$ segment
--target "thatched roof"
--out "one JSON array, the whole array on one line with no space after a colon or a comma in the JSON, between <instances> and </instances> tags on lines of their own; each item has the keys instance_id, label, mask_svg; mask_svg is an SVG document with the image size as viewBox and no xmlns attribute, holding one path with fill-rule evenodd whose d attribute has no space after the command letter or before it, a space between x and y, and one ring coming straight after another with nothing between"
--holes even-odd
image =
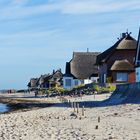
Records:
<instances>
[{"instance_id":1,"label":"thatched roof","mask_svg":"<svg viewBox=\"0 0 140 140\"><path fill-rule=\"evenodd\" d=\"M89 78L92 74L98 74L98 70L97 66L95 66L97 55L101 54L98 52L74 52L73 55L73 57L71 61L69 62L71 63L67 63L68 68L69 66L69 71L68 69L65 71L72 75L78 79L85 79Z\"/></svg>"},{"instance_id":2,"label":"thatched roof","mask_svg":"<svg viewBox=\"0 0 140 140\"><path fill-rule=\"evenodd\" d=\"M60 81L58 80L62 79L63 75L61 71L62 70L58 70L54 71L54 69L52 74L47 74L41 75L39 79L38 80L38 85L41 85L50 81L56 81L54 80Z\"/></svg>"},{"instance_id":3,"label":"thatched roof","mask_svg":"<svg viewBox=\"0 0 140 140\"><path fill-rule=\"evenodd\" d=\"M122 60L116 60L112 66L110 70L115 71L134 71L134 66L126 59Z\"/></svg>"},{"instance_id":4,"label":"thatched roof","mask_svg":"<svg viewBox=\"0 0 140 140\"><path fill-rule=\"evenodd\" d=\"M38 78L31 78L30 81L27 86L33 88L37 87Z\"/></svg>"},{"instance_id":5,"label":"thatched roof","mask_svg":"<svg viewBox=\"0 0 140 140\"><path fill-rule=\"evenodd\" d=\"M54 73L52 75L53 78L56 79L61 79L63 76L62 71L61 73L61 69L59 70L54 71Z\"/></svg>"},{"instance_id":6,"label":"thatched roof","mask_svg":"<svg viewBox=\"0 0 140 140\"><path fill-rule=\"evenodd\" d=\"M135 50L137 45L137 41L128 34L127 36L126 34L126 36L119 44L116 49L134 49Z\"/></svg>"},{"instance_id":7,"label":"thatched roof","mask_svg":"<svg viewBox=\"0 0 140 140\"><path fill-rule=\"evenodd\" d=\"M125 33L127 34L123 34L125 35L117 41L114 45L99 55L98 54L96 64L100 64L106 62L107 59L108 61L108 58L115 52L113 51L120 50L136 50L137 42L134 38L129 35L131 34Z\"/></svg>"},{"instance_id":8,"label":"thatched roof","mask_svg":"<svg viewBox=\"0 0 140 140\"><path fill-rule=\"evenodd\" d=\"M38 80L38 85L41 85L48 81L52 76L53 75L47 74L43 74L45 75L41 75Z\"/></svg>"}]
</instances>

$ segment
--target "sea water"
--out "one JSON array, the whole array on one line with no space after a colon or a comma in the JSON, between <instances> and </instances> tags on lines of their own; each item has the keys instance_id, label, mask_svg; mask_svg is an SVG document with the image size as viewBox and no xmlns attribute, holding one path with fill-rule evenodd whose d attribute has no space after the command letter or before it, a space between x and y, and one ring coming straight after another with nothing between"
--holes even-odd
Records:
<instances>
[{"instance_id":1,"label":"sea water","mask_svg":"<svg viewBox=\"0 0 140 140\"><path fill-rule=\"evenodd\" d=\"M6 104L4 104L0 103L0 113L2 113L8 111L8 108Z\"/></svg>"}]
</instances>

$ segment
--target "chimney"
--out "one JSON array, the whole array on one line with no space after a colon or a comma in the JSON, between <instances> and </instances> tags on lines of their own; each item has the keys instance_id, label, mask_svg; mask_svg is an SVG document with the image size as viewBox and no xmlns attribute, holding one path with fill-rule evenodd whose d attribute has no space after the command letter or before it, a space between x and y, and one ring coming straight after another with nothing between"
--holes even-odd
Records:
<instances>
[{"instance_id":1,"label":"chimney","mask_svg":"<svg viewBox=\"0 0 140 140\"><path fill-rule=\"evenodd\" d=\"M126 33L122 33L122 38L125 38L126 37Z\"/></svg>"},{"instance_id":2,"label":"chimney","mask_svg":"<svg viewBox=\"0 0 140 140\"><path fill-rule=\"evenodd\" d=\"M54 75L55 71L53 68L53 73Z\"/></svg>"}]
</instances>

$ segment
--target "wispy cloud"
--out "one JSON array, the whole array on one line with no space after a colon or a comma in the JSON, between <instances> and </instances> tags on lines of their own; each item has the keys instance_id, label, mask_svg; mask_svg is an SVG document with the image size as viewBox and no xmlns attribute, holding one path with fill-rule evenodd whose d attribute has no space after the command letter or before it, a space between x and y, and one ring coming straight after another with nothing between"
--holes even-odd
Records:
<instances>
[{"instance_id":1,"label":"wispy cloud","mask_svg":"<svg viewBox=\"0 0 140 140\"><path fill-rule=\"evenodd\" d=\"M64 4L63 8L61 9L63 13L72 14L86 14L93 13L91 14L98 13L113 12L126 11L130 11L136 9L140 9L140 2L139 0L129 1L117 1L111 0L113 1L108 0L104 1L86 0L79 0L77 1L70 1Z\"/></svg>"},{"instance_id":2,"label":"wispy cloud","mask_svg":"<svg viewBox=\"0 0 140 140\"><path fill-rule=\"evenodd\" d=\"M30 1L28 0L12 0L10 4L14 6L17 5L15 6L19 5L17 6L22 6L28 3Z\"/></svg>"},{"instance_id":3,"label":"wispy cloud","mask_svg":"<svg viewBox=\"0 0 140 140\"><path fill-rule=\"evenodd\" d=\"M42 14L47 13L54 12L58 11L61 14L93 14L109 12L129 11L140 9L140 2L139 0L127 1L123 1L117 0L119 1L109 0L104 1L86 0L65 0L55 1L53 0L42 4L36 5L34 5L28 6L29 0L13 0L9 5L0 10L0 19L12 19L29 17L29 16Z\"/></svg>"}]
</instances>

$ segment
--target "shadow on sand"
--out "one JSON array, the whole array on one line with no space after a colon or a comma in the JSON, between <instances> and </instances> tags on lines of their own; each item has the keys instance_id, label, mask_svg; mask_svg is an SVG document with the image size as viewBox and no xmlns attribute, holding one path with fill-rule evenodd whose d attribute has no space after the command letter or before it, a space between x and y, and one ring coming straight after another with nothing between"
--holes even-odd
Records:
<instances>
[{"instance_id":1,"label":"shadow on sand","mask_svg":"<svg viewBox=\"0 0 140 140\"><path fill-rule=\"evenodd\" d=\"M17 97L14 99L12 99L16 97L4 98L4 103L7 103L9 108L9 112L21 110L21 111L30 110L34 108L38 109L39 108L44 108L53 106L54 107L64 107L71 108L72 104L73 103L65 102L55 103L51 103L44 101L30 100L26 100L27 98L40 99L38 98L44 99L42 98L46 99L48 97L39 97L31 96L29 97ZM140 104L140 95L138 94L132 95L134 96L129 96L126 94L119 94L114 92L108 99L101 101L94 101L95 100L93 97L93 101L77 101L75 102L78 103L80 108L84 106L84 108L104 107L105 107L127 104ZM0 99L0 102L2 102L2 99Z\"/></svg>"}]
</instances>

